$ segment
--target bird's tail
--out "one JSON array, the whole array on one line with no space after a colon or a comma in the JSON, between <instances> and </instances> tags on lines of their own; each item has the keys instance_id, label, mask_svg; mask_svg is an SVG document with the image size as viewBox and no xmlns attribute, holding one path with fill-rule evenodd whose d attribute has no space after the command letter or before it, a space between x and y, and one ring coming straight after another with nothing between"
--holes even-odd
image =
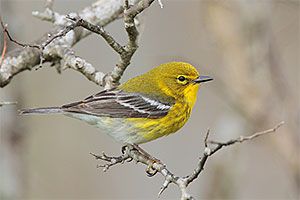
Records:
<instances>
[{"instance_id":1,"label":"bird's tail","mask_svg":"<svg viewBox=\"0 0 300 200\"><path fill-rule=\"evenodd\" d=\"M20 110L19 113L20 115L35 114L55 114L62 113L64 112L62 108L58 107L43 107L45 108L40 108L24 109Z\"/></svg>"}]
</instances>

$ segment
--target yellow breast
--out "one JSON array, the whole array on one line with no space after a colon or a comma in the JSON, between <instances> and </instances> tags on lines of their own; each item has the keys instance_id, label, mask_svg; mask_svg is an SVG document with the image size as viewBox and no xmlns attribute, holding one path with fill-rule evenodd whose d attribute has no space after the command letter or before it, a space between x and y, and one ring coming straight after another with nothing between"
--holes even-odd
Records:
<instances>
[{"instance_id":1,"label":"yellow breast","mask_svg":"<svg viewBox=\"0 0 300 200\"><path fill-rule=\"evenodd\" d=\"M164 117L156 119L138 118L131 118L126 120L129 122L133 122L134 129L137 129L136 133L144 138L144 141L141 143L150 141L155 139L175 132L181 128L187 121L190 116L191 111L191 107L188 104L176 103L171 109L168 114Z\"/></svg>"}]
</instances>

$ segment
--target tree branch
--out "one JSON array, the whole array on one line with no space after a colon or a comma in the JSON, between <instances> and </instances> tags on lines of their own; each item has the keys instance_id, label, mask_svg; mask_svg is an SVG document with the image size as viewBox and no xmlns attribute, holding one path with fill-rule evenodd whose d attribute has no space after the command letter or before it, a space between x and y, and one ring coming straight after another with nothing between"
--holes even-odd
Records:
<instances>
[{"instance_id":1,"label":"tree branch","mask_svg":"<svg viewBox=\"0 0 300 200\"><path fill-rule=\"evenodd\" d=\"M62 60L61 65L61 69L58 70L63 70L69 68L79 72L83 75L89 80L99 85L103 85L104 84L103 81L106 74L102 72L95 69L92 64L91 64L84 59L79 57L74 54L73 50L69 48L66 48L61 51L56 52L57 54L61 56Z\"/></svg>"},{"instance_id":2,"label":"tree branch","mask_svg":"<svg viewBox=\"0 0 300 200\"><path fill-rule=\"evenodd\" d=\"M131 59L133 55L136 51L138 47L137 41L138 37L138 32L134 19L136 16L147 8L152 4L154 0L143 0L138 2L138 3L131 7L129 4L128 0L125 0L124 7L124 17L125 29L127 33L128 37L128 42L124 49L125 51L121 54L120 55L120 59L110 74L106 77L106 81L107 85L104 87L109 88L119 84L119 81L123 74L126 69L130 63Z\"/></svg>"},{"instance_id":3,"label":"tree branch","mask_svg":"<svg viewBox=\"0 0 300 200\"><path fill-rule=\"evenodd\" d=\"M35 66L43 62L49 62L54 65L61 61L65 58L63 52L73 52L72 47L74 45L79 41L87 36L91 33L89 30L79 29L74 29L79 25L70 22L66 17L52 11L52 6L46 7L47 17L38 12L33 12L33 15L47 20L53 22L56 26L42 37L33 43L35 45L28 45L20 43L19 45L27 47L33 46L37 48L20 48L7 53L0 67L0 87L3 87L7 85L15 75L25 70L30 70ZM124 9L123 4L123 0L103 0L95 2L92 6L86 8L79 12L78 16L82 19L91 24L99 25L102 34L110 46L114 46L115 50L117 43L114 43L112 36L110 41L108 40L109 36L102 28L111 22L119 18ZM133 45L136 41L137 36L135 35L129 37L128 45L125 45L126 53L122 51L122 53L120 61L111 73L105 75L101 72L98 72L92 65L88 63L89 72L83 68L73 67L71 68L80 72L92 81L107 88L117 85L124 71L129 64L132 56L137 49L137 45ZM78 57L75 57L82 63L87 63L87 62ZM133 0L134 4L142 0ZM134 19L131 15L129 19ZM67 67L71 65L63 65ZM99 78L103 78L103 80L99 80Z\"/></svg>"},{"instance_id":4,"label":"tree branch","mask_svg":"<svg viewBox=\"0 0 300 200\"><path fill-rule=\"evenodd\" d=\"M252 140L257 137L262 136L266 134L273 133L284 124L284 122L280 122L273 128L264 131L258 132L246 137L241 136L235 139L232 139L226 142L220 142L212 141L208 140L209 135L210 131L208 129L204 140L205 148L201 158L200 158L196 167L190 175L182 177L176 175L167 169L166 165L154 158L144 151L134 145L129 144L123 147L123 155L116 157L110 157L104 154L102 156L98 156L94 154L91 154L98 159L109 162L105 165L100 165L100 167L104 167L105 171L110 167L116 164L122 164L130 158L136 162L139 163L139 162L147 165L147 171L150 169L161 174L165 179L161 188L157 196L159 196L166 190L170 183L172 183L178 186L181 192L181 200L187 200L194 199L187 191L187 187L196 179L204 169L204 167L209 157L216 153L218 151L222 149L222 147L229 146L237 143L241 143L250 140ZM217 145L213 147L209 147L209 144Z\"/></svg>"},{"instance_id":5,"label":"tree branch","mask_svg":"<svg viewBox=\"0 0 300 200\"><path fill-rule=\"evenodd\" d=\"M53 0L46 0L45 6L45 10L43 12L35 11L31 12L33 13L31 14L39 19L47 21L54 23L56 22L60 22L61 21L57 19L59 18L63 18L63 16L59 14L54 12L53 10L53 6L54 2Z\"/></svg>"},{"instance_id":6,"label":"tree branch","mask_svg":"<svg viewBox=\"0 0 300 200\"><path fill-rule=\"evenodd\" d=\"M144 0L131 7L129 4L128 0L124 0L124 17L125 29L127 33L128 37L128 43L124 47L113 38L109 33L105 31L103 27L98 25L94 25L83 19L77 16L74 17L70 16L66 17L74 22L72 29L78 26L80 26L97 34L101 35L106 42L111 46L113 50L117 52L120 56L120 61L117 63L115 68L109 73L104 76L105 79L102 84L106 88L111 88L119 85L119 81L123 74L126 69L130 63L132 57L138 47L137 41L138 37L138 31L136 26L134 22L134 18L148 7L152 4L154 0Z\"/></svg>"}]
</instances>

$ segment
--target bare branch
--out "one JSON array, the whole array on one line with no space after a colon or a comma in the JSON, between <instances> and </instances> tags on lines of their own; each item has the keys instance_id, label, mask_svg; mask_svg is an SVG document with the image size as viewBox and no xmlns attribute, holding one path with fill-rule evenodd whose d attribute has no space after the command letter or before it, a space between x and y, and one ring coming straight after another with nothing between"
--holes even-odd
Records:
<instances>
[{"instance_id":1,"label":"bare branch","mask_svg":"<svg viewBox=\"0 0 300 200\"><path fill-rule=\"evenodd\" d=\"M124 17L125 29L127 33L128 37L128 42L126 46L125 47L125 52L121 54L120 55L120 60L112 71L106 78L106 83L105 88L109 88L119 84L119 81L127 67L130 63L132 57L138 47L137 41L138 37L138 31L134 20L136 16L147 8L152 4L154 0L144 0L140 1L136 4L130 8L129 1L125 0L124 7Z\"/></svg>"},{"instance_id":2,"label":"bare branch","mask_svg":"<svg viewBox=\"0 0 300 200\"><path fill-rule=\"evenodd\" d=\"M68 15L67 18L72 20L74 23L66 27L62 33L56 35L49 40L48 39L49 43L45 43L46 45L50 43L54 38L58 38L64 35L78 26L84 27L86 29L98 34L102 36L105 40L120 56L120 60L112 71L111 73L104 75L103 73L97 77L105 78L105 80L101 80L93 78L91 78L91 75L83 72L82 70L78 70L83 74L90 80L91 80L98 84L102 85L106 88L110 88L114 87L119 84L119 81L124 72L129 64L132 57L138 47L137 43L138 31L136 26L134 22L134 17L137 15L132 15L131 12L135 12L135 9L133 9L129 12L126 11L130 8L129 2L125 0L124 7L124 19L125 27L128 37L128 44L124 47L120 44L107 32L106 32L102 26L94 25L83 19L78 16L73 17ZM139 14L141 12L145 9L150 6L153 1L146 1L148 6L142 7L141 5L147 5L145 4L141 4L135 8L140 10ZM78 69L77 67L73 67L73 69ZM91 65L88 66L91 68ZM91 70L94 72L95 70Z\"/></svg>"},{"instance_id":3,"label":"bare branch","mask_svg":"<svg viewBox=\"0 0 300 200\"><path fill-rule=\"evenodd\" d=\"M8 84L12 77L22 71L27 69L31 69L38 64L40 65L44 62L52 62L54 66L60 60L64 63L64 67L68 66L80 72L92 81L107 88L111 88L118 85L119 81L130 62L133 55L138 48L137 39L139 35L134 19L137 15L149 7L154 0L137 0L133 2L137 2L134 6L130 6L128 1L124 1L124 5L117 10L113 11L108 19L103 20L99 19L99 14L92 13L94 17L93 19L90 12L95 12L95 9L99 13L100 8L106 9L105 12L107 12L105 5L109 0L94 3L92 7L84 9L76 18L66 17L53 12L52 7L53 2L49 0L44 13L33 12L34 15L60 25L64 25L65 26L60 26L48 33L42 38L36 42L36 45L30 45L19 43L11 38L6 28L4 29L7 33L10 39L23 47L33 47L38 48L41 52L32 50L20 51L15 51L7 55L2 64L3 66L0 72L0 86L3 87ZM71 48L74 44L82 38L90 34L90 32L74 29L79 26L83 27L88 30L101 35L110 46L120 55L120 59L114 68L110 73L106 74L97 71L93 66L82 59L77 58L76 61L70 62L70 55L75 58L73 53L66 56L61 52L73 52ZM128 37L128 43L124 47L120 44L108 33L104 30L103 25L105 25L111 21L117 19L122 11L124 8L124 19L125 27ZM17 65L11 65L12 61L20 63ZM66 21L67 18L72 19L73 22L70 25L70 21ZM76 64L80 59L81 66ZM31 59L29 63L27 59ZM59 73L62 69L58 69ZM99 79L103 77L103 81ZM40 56L37 58L37 54ZM29 53L31 57L28 56Z\"/></svg>"},{"instance_id":4,"label":"bare branch","mask_svg":"<svg viewBox=\"0 0 300 200\"><path fill-rule=\"evenodd\" d=\"M258 132L246 137L241 137L224 142L216 142L208 141L208 137L210 132L208 129L204 141L206 147L205 148L202 156L199 160L197 166L194 170L190 175L184 177L180 177L175 175L171 171L167 169L166 165L157 159L153 157L138 146L129 144L125 146L124 150L122 155L118 157L109 157L104 154L99 157L93 154L96 158L109 162L107 165L100 165L105 168L106 170L110 167L116 164L122 163L124 162L123 158L126 159L130 158L138 163L142 163L148 166L146 172L150 169L161 174L165 179L159 192L158 195L159 196L164 192L171 183L177 185L181 192L181 200L189 200L194 199L187 191L187 187L197 178L203 170L208 158L225 146L229 146L237 143L241 143L245 141L251 140L257 137L262 136L266 134L276 132L285 122L281 122L273 128L264 131ZM216 144L217 146L213 148L208 147L207 143L212 144Z\"/></svg>"},{"instance_id":5,"label":"bare branch","mask_svg":"<svg viewBox=\"0 0 300 200\"><path fill-rule=\"evenodd\" d=\"M230 140L226 142L222 142L212 141L213 140L208 141L208 143L217 145L215 149L212 150L211 154L215 153L217 151L222 148L222 147L231 145L237 143L241 143L248 140L251 140L262 135L274 132L280 127L284 124L284 121L282 121L274 127L274 128L259 132L253 134L249 136L240 136L239 138L233 139Z\"/></svg>"},{"instance_id":6,"label":"bare branch","mask_svg":"<svg viewBox=\"0 0 300 200\"><path fill-rule=\"evenodd\" d=\"M55 14L55 18L51 21L55 24L59 24L61 26L56 26L42 37L34 42L35 45L28 45L20 43L21 46L35 46L35 48L22 48L16 49L6 54L0 67L0 87L3 87L7 85L15 75L25 70L30 70L34 67L42 62L50 62L53 64L57 64L63 57L60 56L62 51L69 49L79 41L89 35L92 32L82 29L75 29L70 31L63 37L55 37L53 40L53 36L60 35L63 31L63 34L66 26L67 28L70 22L66 20L65 16ZM91 6L84 9L78 13L79 17L93 24L97 25L104 26L119 18L120 14L123 13L123 0L99 0ZM48 43L41 53L40 47ZM106 81L99 81L95 83L103 83ZM134 4L140 0L133 0ZM95 67L93 71L97 71ZM95 80L89 78L91 81Z\"/></svg>"},{"instance_id":7,"label":"bare branch","mask_svg":"<svg viewBox=\"0 0 300 200\"><path fill-rule=\"evenodd\" d=\"M62 58L62 62L61 65L62 70L69 68L79 72L84 75L87 79L99 85L103 85L104 84L103 82L105 75L103 72L97 71L95 67L91 66L93 65L91 64L82 58L79 57L75 55L73 51L69 48L65 48L65 50L57 52L56 53Z\"/></svg>"},{"instance_id":8,"label":"bare branch","mask_svg":"<svg viewBox=\"0 0 300 200\"><path fill-rule=\"evenodd\" d=\"M154 1L155 0L145 0L138 2L138 3L131 7L129 6L128 9L126 9L124 14L128 16L129 18L133 18L142 12L151 5ZM129 1L127 0L125 0L125 3ZM130 5L128 3L126 4Z\"/></svg>"},{"instance_id":9,"label":"bare branch","mask_svg":"<svg viewBox=\"0 0 300 200\"><path fill-rule=\"evenodd\" d=\"M128 0L124 0L124 17L125 29L127 33L128 37L128 43L124 47L119 43L107 32L106 32L102 26L94 25L83 19L77 16L76 17L66 16L74 22L74 26L80 26L86 29L102 36L107 43L120 55L120 61L116 65L112 72L105 75L105 80L101 83L106 89L114 87L118 85L119 81L123 74L126 69L130 63L132 57L138 47L137 41L138 37L138 31L134 20L137 14L141 13L145 9L150 6L153 1L143 0L141 4L139 3L132 7L130 7Z\"/></svg>"},{"instance_id":10,"label":"bare branch","mask_svg":"<svg viewBox=\"0 0 300 200\"><path fill-rule=\"evenodd\" d=\"M226 142L220 142L205 140L209 143L212 144L216 144L217 146L213 148L212 149L207 146L205 149L201 159L199 160L197 168L194 171L191 175L187 176L187 182L188 184L195 180L204 168L204 166L206 162L208 157L212 155L218 151L223 147L232 145L238 142L241 143L248 140L251 140L257 137L270 133L276 132L276 130L284 124L283 120L282 122L278 123L274 128L270 129L260 132L258 132L246 137L241 136L238 138L230 140Z\"/></svg>"}]
</instances>

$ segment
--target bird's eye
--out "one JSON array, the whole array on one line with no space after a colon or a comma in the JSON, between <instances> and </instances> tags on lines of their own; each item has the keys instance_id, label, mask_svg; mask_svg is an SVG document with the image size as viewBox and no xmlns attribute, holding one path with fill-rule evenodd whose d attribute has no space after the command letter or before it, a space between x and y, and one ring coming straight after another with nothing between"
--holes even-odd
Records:
<instances>
[{"instance_id":1,"label":"bird's eye","mask_svg":"<svg viewBox=\"0 0 300 200\"><path fill-rule=\"evenodd\" d=\"M178 79L181 83L182 82L186 80L187 79L183 76L179 76Z\"/></svg>"}]
</instances>

